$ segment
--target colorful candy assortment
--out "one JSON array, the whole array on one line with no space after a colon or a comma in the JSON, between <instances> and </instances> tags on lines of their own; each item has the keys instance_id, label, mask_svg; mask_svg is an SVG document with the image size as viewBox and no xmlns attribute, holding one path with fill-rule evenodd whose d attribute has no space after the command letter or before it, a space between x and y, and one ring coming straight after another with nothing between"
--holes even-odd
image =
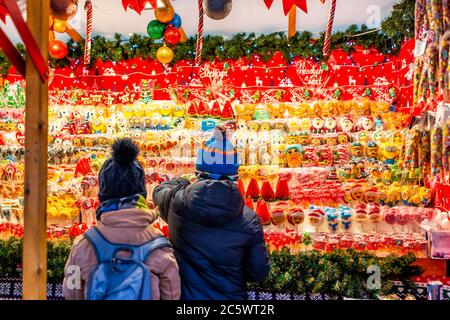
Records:
<instances>
[{"instance_id":1,"label":"colorful candy assortment","mask_svg":"<svg viewBox=\"0 0 450 320\"><path fill-rule=\"evenodd\" d=\"M387 103L364 100L358 101L316 101L298 104L273 104L245 105L228 102L221 107L216 101L210 105L199 103L181 105L168 101L117 105L55 106L50 107L50 125L48 192L48 216L51 223L61 226L72 225L71 235L82 233L82 226L74 224L80 220L88 227L96 224L95 211L99 204L96 196L98 188L97 174L110 151L108 146L116 137L130 137L139 143L141 151L138 160L146 170L146 183L149 194L157 184L174 176L183 176L192 180L198 147L211 136L212 129L219 123L227 125L232 132L231 136L238 150L241 166L239 170L239 188L245 199L245 204L256 211L269 234L276 235L278 245L288 238L293 248L322 249L321 238L326 237L326 250L346 247L347 238L354 239L351 246L359 249L370 248L370 243L380 241L378 235L383 234L401 235L419 233L422 220L432 218L436 213L430 206L432 202L430 178L448 172L445 147L448 136L448 127L433 129L417 126L412 129L405 129L408 116L394 111ZM24 145L23 109L0 109L0 161L1 172L0 203L18 199L23 191L23 169ZM21 209L18 205L17 216L20 223ZM360 238L367 242L367 247L362 246Z\"/></svg>"}]
</instances>

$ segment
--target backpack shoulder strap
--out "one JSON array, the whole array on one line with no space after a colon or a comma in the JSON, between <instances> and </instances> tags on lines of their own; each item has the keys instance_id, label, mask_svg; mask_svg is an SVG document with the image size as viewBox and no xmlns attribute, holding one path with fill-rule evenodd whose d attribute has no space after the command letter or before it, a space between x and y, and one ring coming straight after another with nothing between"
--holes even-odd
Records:
<instances>
[{"instance_id":1,"label":"backpack shoulder strap","mask_svg":"<svg viewBox=\"0 0 450 320\"><path fill-rule=\"evenodd\" d=\"M144 263L150 255L155 249L157 249L165 247L170 247L171 245L167 238L163 236L160 236L140 246L139 247L135 252L136 256L135 258L139 260Z\"/></svg>"},{"instance_id":2,"label":"backpack shoulder strap","mask_svg":"<svg viewBox=\"0 0 450 320\"><path fill-rule=\"evenodd\" d=\"M114 256L117 246L108 241L103 235L96 227L92 227L84 233L84 237L90 241L94 248L99 262L110 262Z\"/></svg>"}]
</instances>

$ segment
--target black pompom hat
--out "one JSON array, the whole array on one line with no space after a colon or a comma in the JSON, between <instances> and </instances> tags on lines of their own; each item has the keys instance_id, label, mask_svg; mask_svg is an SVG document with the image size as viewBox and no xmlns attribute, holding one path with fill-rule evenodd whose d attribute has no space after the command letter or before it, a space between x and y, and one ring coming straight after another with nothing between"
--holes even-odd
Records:
<instances>
[{"instance_id":1,"label":"black pompom hat","mask_svg":"<svg viewBox=\"0 0 450 320\"><path fill-rule=\"evenodd\" d=\"M147 198L147 193L145 183L145 174L144 170L137 160L139 149L137 145L129 138L123 138L115 141L112 146L112 157L105 162L99 173L99 193L98 195L100 202L128 197L139 194Z\"/></svg>"}]
</instances>

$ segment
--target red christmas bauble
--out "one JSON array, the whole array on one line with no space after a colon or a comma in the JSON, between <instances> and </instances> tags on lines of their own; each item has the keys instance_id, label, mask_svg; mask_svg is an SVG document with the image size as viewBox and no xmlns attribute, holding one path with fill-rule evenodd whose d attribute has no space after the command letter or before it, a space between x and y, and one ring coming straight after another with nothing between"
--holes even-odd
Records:
<instances>
[{"instance_id":1,"label":"red christmas bauble","mask_svg":"<svg viewBox=\"0 0 450 320\"><path fill-rule=\"evenodd\" d=\"M168 43L173 45L177 44L180 40L181 38L181 34L178 28L173 27L171 26L167 26L164 33L164 40Z\"/></svg>"},{"instance_id":2,"label":"red christmas bauble","mask_svg":"<svg viewBox=\"0 0 450 320\"><path fill-rule=\"evenodd\" d=\"M68 53L68 49L65 43L59 40L55 40L49 43L49 52L50 56L56 59L63 59Z\"/></svg>"}]
</instances>

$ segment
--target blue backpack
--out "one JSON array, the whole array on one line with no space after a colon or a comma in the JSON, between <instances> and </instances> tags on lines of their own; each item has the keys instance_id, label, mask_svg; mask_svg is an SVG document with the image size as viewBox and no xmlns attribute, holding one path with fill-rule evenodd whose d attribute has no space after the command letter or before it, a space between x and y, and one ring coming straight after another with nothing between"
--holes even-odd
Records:
<instances>
[{"instance_id":1,"label":"blue backpack","mask_svg":"<svg viewBox=\"0 0 450 320\"><path fill-rule=\"evenodd\" d=\"M151 287L151 280L150 273L145 262L154 249L171 246L169 241L163 236L154 239L141 245L117 244L109 242L95 226L83 234L94 247L98 261L98 265L91 273L88 281L86 297L87 300L152 300ZM116 255L121 251L126 251L131 253L129 257L123 258Z\"/></svg>"}]
</instances>

